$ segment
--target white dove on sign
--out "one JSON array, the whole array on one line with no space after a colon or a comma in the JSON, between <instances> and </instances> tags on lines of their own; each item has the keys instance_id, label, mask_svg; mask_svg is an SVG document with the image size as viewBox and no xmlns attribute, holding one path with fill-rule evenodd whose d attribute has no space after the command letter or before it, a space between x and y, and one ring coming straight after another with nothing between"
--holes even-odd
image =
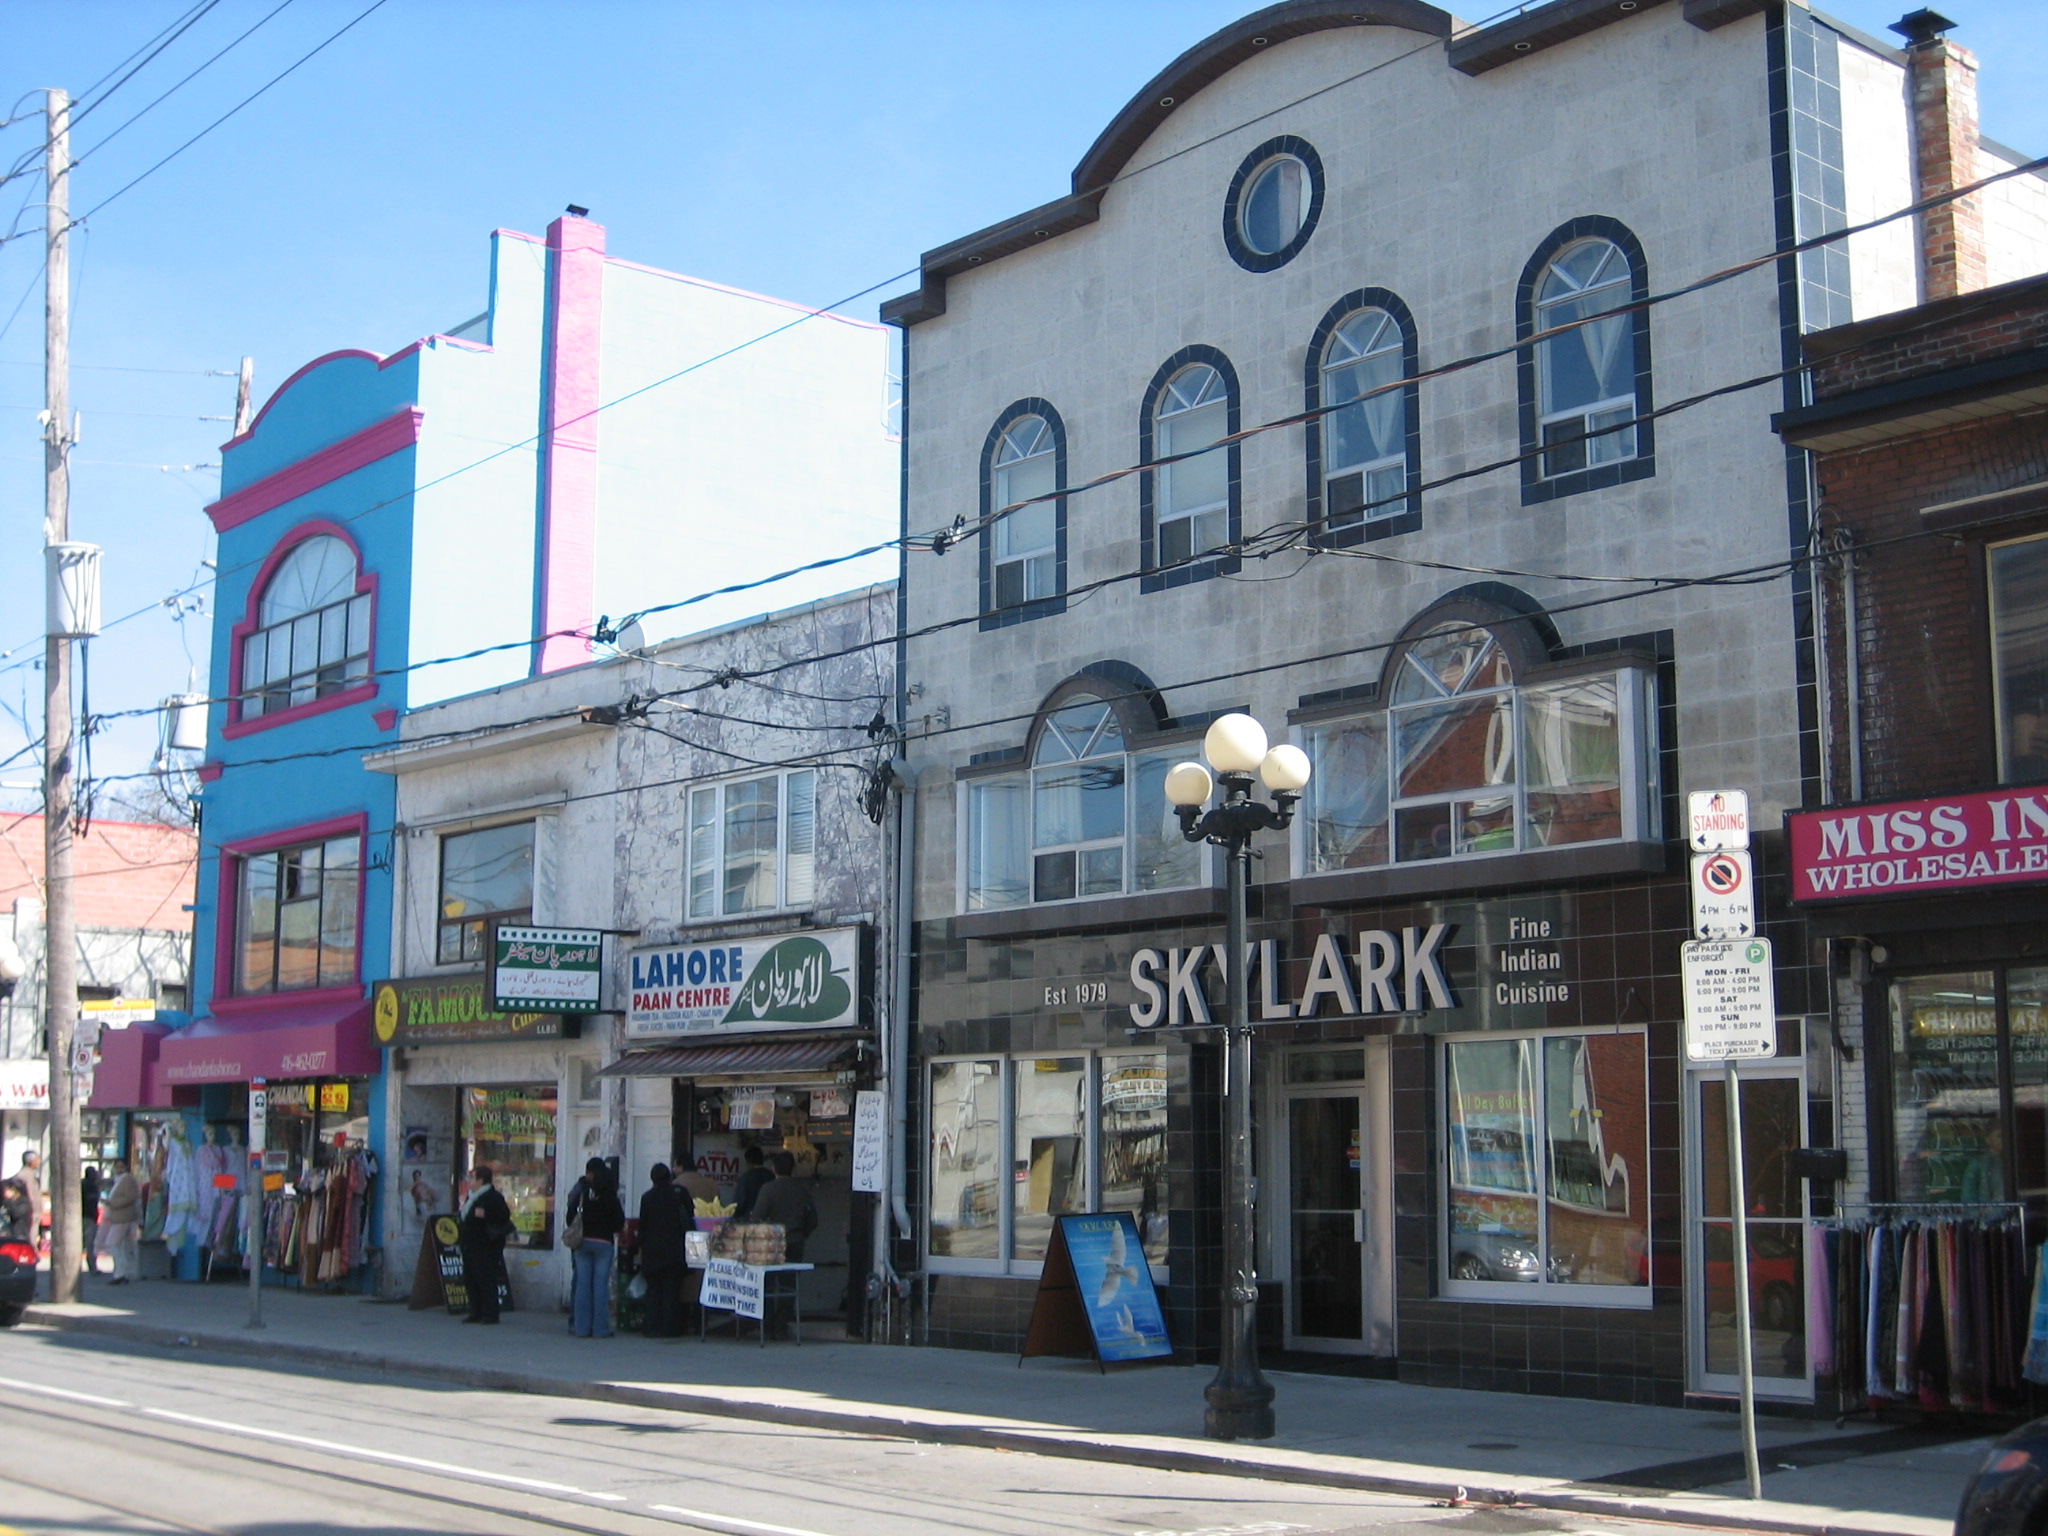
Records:
<instances>
[{"instance_id":1,"label":"white dove on sign","mask_svg":"<svg viewBox=\"0 0 2048 1536\"><path fill-rule=\"evenodd\" d=\"M1120 1223L1110 1230L1108 1255L1102 1284L1097 1297L1097 1308L1105 1307L1113 1300L1124 1283L1137 1284L1139 1276L1135 1266L1126 1264L1127 1248L1124 1231Z\"/></svg>"}]
</instances>

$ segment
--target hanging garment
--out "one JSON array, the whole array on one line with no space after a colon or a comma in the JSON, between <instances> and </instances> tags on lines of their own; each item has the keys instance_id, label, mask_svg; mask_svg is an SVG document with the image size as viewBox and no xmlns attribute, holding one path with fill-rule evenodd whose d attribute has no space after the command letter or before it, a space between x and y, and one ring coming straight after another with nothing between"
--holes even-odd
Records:
<instances>
[{"instance_id":1,"label":"hanging garment","mask_svg":"<svg viewBox=\"0 0 2048 1536\"><path fill-rule=\"evenodd\" d=\"M1830 1377L1835 1373L1832 1320L1833 1302L1832 1270L1828 1250L1828 1232L1817 1226L1810 1226L1806 1233L1806 1334L1812 1369L1816 1377Z\"/></svg>"}]
</instances>

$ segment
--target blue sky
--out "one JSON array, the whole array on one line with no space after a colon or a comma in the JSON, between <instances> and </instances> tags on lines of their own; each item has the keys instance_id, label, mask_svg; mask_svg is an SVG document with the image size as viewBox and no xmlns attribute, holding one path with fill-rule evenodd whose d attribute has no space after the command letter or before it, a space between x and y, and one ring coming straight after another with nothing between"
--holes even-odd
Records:
<instances>
[{"instance_id":1,"label":"blue sky","mask_svg":"<svg viewBox=\"0 0 2048 1536\"><path fill-rule=\"evenodd\" d=\"M1174 54L1251 7L1240 0L756 0L741 6L702 0L389 0L373 15L210 136L95 214L75 244L74 404L85 420L74 472L74 536L105 544L108 617L155 605L203 573L213 470L233 406L233 370L244 353L256 359L257 400L305 360L343 346L389 351L483 308L487 232L500 225L537 231L569 201L590 206L618 255L813 304L829 304L914 266L921 251L1065 192L1071 167L1113 113ZM103 147L101 138L270 11L279 0L225 0L76 128L73 213L95 206L365 8L370 0L293 0L233 51ZM27 297L0 341L0 548L0 651L0 697L0 757L25 742L15 711L40 721L40 557L40 239L0 245L0 323ZM194 0L15 0L6 6L0 103L52 84L80 92L193 5ZM2048 153L2048 104L2036 83L2048 54L2048 7L2037 0L1951 0L1957 33L1982 58L1983 131L2031 154ZM148 705L204 670L208 616L156 606L93 643L94 710ZM155 745L153 721L119 724L96 748L100 772L141 768ZM1822 9L1877 35L1910 5L1843 0ZM33 119L0 132L0 170L40 142ZM0 188L0 229L41 192L26 176ZM0 782L32 777L24 758Z\"/></svg>"}]
</instances>

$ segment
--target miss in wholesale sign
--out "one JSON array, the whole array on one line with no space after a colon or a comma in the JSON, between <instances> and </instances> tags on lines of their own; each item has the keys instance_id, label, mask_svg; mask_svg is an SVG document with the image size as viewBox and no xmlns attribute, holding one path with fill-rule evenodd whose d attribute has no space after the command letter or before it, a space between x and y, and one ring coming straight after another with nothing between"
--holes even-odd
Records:
<instances>
[{"instance_id":1,"label":"miss in wholesale sign","mask_svg":"<svg viewBox=\"0 0 2048 1536\"><path fill-rule=\"evenodd\" d=\"M719 943L658 946L631 952L627 1035L641 1039L759 1030L833 1027L858 1023L859 928L846 927Z\"/></svg>"}]
</instances>

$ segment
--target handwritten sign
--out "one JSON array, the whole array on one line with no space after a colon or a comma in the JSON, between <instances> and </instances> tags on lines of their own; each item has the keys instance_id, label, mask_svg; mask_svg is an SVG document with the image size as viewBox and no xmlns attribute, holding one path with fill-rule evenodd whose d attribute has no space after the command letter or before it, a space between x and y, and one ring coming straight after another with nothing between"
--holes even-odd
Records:
<instances>
[{"instance_id":1,"label":"handwritten sign","mask_svg":"<svg viewBox=\"0 0 2048 1536\"><path fill-rule=\"evenodd\" d=\"M747 1318L760 1319L764 1316L764 1275L761 1269L736 1260L709 1257L706 1261L699 1305L714 1310L730 1311Z\"/></svg>"},{"instance_id":2,"label":"handwritten sign","mask_svg":"<svg viewBox=\"0 0 2048 1536\"><path fill-rule=\"evenodd\" d=\"M886 1107L884 1094L878 1090L861 1090L856 1095L852 1155L851 1186L854 1191L878 1193L884 1189L886 1144Z\"/></svg>"}]
</instances>

